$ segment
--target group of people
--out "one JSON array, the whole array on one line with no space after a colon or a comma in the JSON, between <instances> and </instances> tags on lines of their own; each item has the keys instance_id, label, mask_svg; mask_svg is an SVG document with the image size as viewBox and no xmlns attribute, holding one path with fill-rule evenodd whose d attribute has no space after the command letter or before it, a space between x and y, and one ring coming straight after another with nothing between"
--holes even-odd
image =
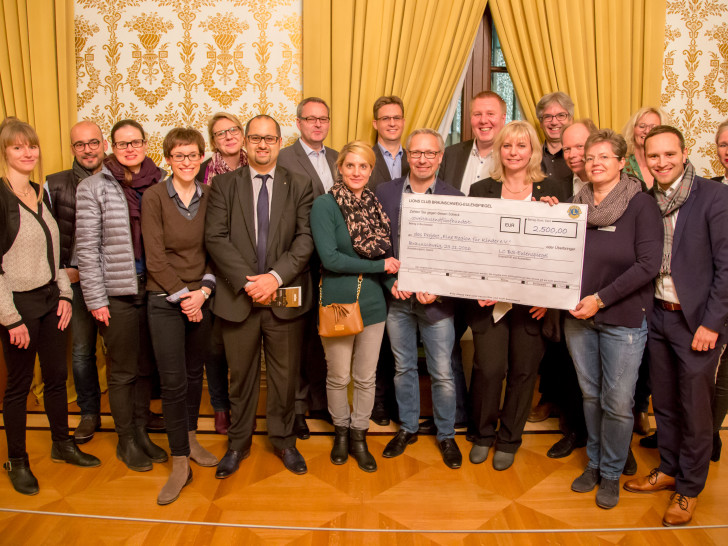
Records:
<instances>
[{"instance_id":1,"label":"group of people","mask_svg":"<svg viewBox=\"0 0 728 546\"><path fill-rule=\"evenodd\" d=\"M412 130L403 145L404 105L396 95L378 98L372 111L377 143L349 142L338 153L324 145L331 122L329 106L316 96L303 99L296 111L300 139L282 150L278 121L263 113L242 124L233 114L217 113L207 124L213 155L204 162L205 138L193 128L172 128L162 143L169 176L148 157L145 129L135 120L121 120L110 130L111 151L97 124L83 120L71 129L73 168L47 177L46 191L30 177L41 180L39 139L30 125L9 117L0 128L1 207L0 334L9 374L4 406L9 462L5 465L16 490L27 495L39 492L25 449L25 403L38 353L53 443L52 460L93 467L101 462L78 448L100 425L94 355L97 326L107 347L109 400L118 439L117 456L130 470L145 471L169 458L165 450L151 441L146 430L153 374L158 373L172 464L171 475L157 497L159 505L174 502L192 478L190 459L200 466L215 466L217 479L231 476L250 453L258 403L262 350L265 354L267 435L287 470L302 475L308 469L295 441L311 436L305 418L324 418L335 425L330 462L344 465L350 456L367 473L378 470L366 440L370 420L384 426L394 419L401 427L382 452L385 459L399 456L424 432L435 433L444 464L455 470L463 465L454 430L467 427L471 464L482 464L491 453L495 470L509 469L520 446L539 372L542 400L559 405L563 436L547 453L560 458L586 444L589 464L571 486L576 493L597 490L596 505L610 509L619 502L619 475L637 473L629 442L652 394L661 464L646 477L629 479L623 489L637 492L676 489L662 521L668 526L689 523L707 476L709 460L720 458L720 427L726 412L726 365L717 372L728 316L728 194L725 175L712 182L697 176L687 157L684 138L659 109L643 108L634 115L621 135L574 117L574 102L561 91L544 96L535 109L546 139L542 146L534 127L522 120L506 124L506 104L495 92L478 93L470 103L471 140L446 147L440 133L426 128ZM404 193L537 201L536 208L567 202L589 206L580 303L569 312L491 300L470 301L399 289L400 210ZM228 449L220 460L197 442L196 431L205 371L218 432L228 435ZM317 335L318 306L358 304L362 328L345 336ZM72 325L73 369L82 419L72 439L67 424L65 345L67 325ZM420 422L419 338L431 380L433 420ZM470 326L475 356L468 390L463 369L459 340ZM728 120L717 129L718 154L728 176Z\"/></svg>"}]
</instances>

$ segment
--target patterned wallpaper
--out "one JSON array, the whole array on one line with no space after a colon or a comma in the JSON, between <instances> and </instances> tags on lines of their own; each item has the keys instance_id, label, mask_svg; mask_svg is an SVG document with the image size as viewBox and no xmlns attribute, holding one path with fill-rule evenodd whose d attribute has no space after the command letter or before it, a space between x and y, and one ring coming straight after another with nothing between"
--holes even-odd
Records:
<instances>
[{"instance_id":1,"label":"patterned wallpaper","mask_svg":"<svg viewBox=\"0 0 728 546\"><path fill-rule=\"evenodd\" d=\"M78 118L96 120L106 135L116 121L126 118L136 119L144 126L150 141L149 156L163 166L161 143L168 130L176 126L192 126L200 130L207 139L206 120L217 111L227 111L236 115L244 122L257 113L266 113L277 119L282 127L285 146L295 140L295 107L301 98L301 49L302 43L301 0L75 0L75 44L77 79Z\"/></svg>"},{"instance_id":2,"label":"patterned wallpaper","mask_svg":"<svg viewBox=\"0 0 728 546\"><path fill-rule=\"evenodd\" d=\"M702 175L713 176L724 171L716 158L715 131L719 123L728 118L728 0L667 0L665 44L665 54L662 89L662 104L675 123L684 132L689 149L691 161L696 165L697 172Z\"/></svg>"}]
</instances>

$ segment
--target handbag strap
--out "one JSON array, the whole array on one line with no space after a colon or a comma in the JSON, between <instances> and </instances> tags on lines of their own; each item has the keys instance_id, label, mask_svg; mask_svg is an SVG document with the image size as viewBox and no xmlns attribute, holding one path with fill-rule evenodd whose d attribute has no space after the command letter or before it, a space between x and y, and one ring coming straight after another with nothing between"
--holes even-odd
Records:
<instances>
[{"instance_id":1,"label":"handbag strap","mask_svg":"<svg viewBox=\"0 0 728 546\"><path fill-rule=\"evenodd\" d=\"M363 274L360 273L358 277L358 281L356 297L357 304L359 299L360 294L363 277ZM323 273L320 278L319 285L319 305L322 306L322 301L323 291L322 287Z\"/></svg>"}]
</instances>

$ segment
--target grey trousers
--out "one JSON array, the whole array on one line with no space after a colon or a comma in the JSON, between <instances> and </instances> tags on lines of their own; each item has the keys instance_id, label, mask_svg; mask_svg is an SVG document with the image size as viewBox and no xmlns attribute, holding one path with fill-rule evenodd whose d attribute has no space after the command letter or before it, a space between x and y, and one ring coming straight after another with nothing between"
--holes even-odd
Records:
<instances>
[{"instance_id":1,"label":"grey trousers","mask_svg":"<svg viewBox=\"0 0 728 546\"><path fill-rule=\"evenodd\" d=\"M374 401L376 369L382 337L384 332L385 321L364 327L363 331L356 335L331 338L321 338L327 362L327 376L326 380L328 408L335 426L349 427L359 430L367 430ZM353 403L353 411L350 411L348 396L348 386L352 378L354 382Z\"/></svg>"}]
</instances>

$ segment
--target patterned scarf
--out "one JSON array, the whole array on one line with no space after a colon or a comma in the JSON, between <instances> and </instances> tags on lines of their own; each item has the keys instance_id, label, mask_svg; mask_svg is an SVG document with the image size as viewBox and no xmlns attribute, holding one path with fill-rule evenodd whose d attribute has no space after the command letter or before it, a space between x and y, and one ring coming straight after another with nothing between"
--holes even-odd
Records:
<instances>
[{"instance_id":1,"label":"patterned scarf","mask_svg":"<svg viewBox=\"0 0 728 546\"><path fill-rule=\"evenodd\" d=\"M95 174L78 163L75 158L72 165L72 172L75 178L76 186L83 180Z\"/></svg>"},{"instance_id":2,"label":"patterned scarf","mask_svg":"<svg viewBox=\"0 0 728 546\"><path fill-rule=\"evenodd\" d=\"M212 156L205 175L205 184L211 184L213 178L218 175L233 171L224 160L222 154L219 152L215 152ZM245 149L241 147L240 154L240 160L239 167L247 166L248 164L247 155Z\"/></svg>"},{"instance_id":3,"label":"patterned scarf","mask_svg":"<svg viewBox=\"0 0 728 546\"><path fill-rule=\"evenodd\" d=\"M354 250L362 257L372 259L383 255L391 246L391 236L390 220L372 191L365 187L359 200L354 194L343 182L339 181L328 191L333 195L346 222Z\"/></svg>"},{"instance_id":4,"label":"patterned scarf","mask_svg":"<svg viewBox=\"0 0 728 546\"><path fill-rule=\"evenodd\" d=\"M164 173L149 157L145 157L138 173L133 173L118 161L114 155L110 155L104 160L104 164L111 172L114 177L120 184L126 196L129 211L132 240L135 259L140 260L143 255L141 228L141 199L144 191L161 180Z\"/></svg>"},{"instance_id":5,"label":"patterned scarf","mask_svg":"<svg viewBox=\"0 0 728 546\"><path fill-rule=\"evenodd\" d=\"M685 166L683 177L672 193L671 197L667 196L657 183L653 186L655 189L654 193L663 218L664 234L664 240L662 261L660 273L662 276L671 274L671 257L674 234L674 226L671 217L687 200L691 191L695 176L694 168L688 160Z\"/></svg>"},{"instance_id":6,"label":"patterned scarf","mask_svg":"<svg viewBox=\"0 0 728 546\"><path fill-rule=\"evenodd\" d=\"M588 225L600 227L610 226L623 215L628 206L630 201L634 196L642 191L640 183L637 179L629 177L626 173L623 172L618 183L598 205L594 205L594 195L592 183L586 184L574 198L573 203L588 204L588 215L587 219Z\"/></svg>"}]
</instances>

